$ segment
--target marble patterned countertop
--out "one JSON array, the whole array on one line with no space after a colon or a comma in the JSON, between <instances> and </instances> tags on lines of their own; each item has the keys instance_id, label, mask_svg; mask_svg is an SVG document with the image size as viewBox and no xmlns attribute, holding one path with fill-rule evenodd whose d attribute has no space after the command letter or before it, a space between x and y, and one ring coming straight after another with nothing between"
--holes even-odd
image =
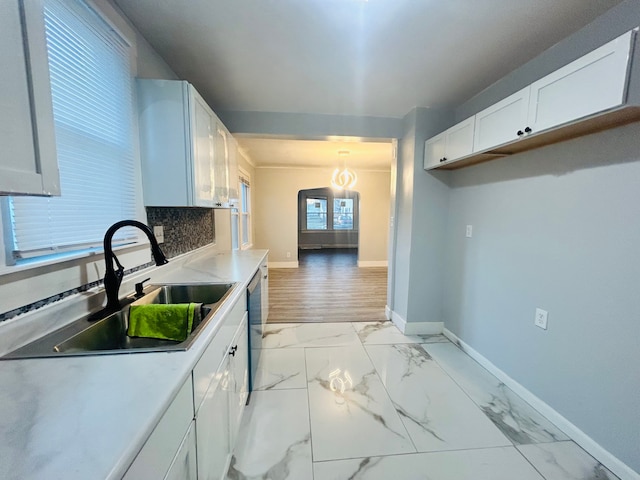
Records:
<instances>
[{"instance_id":1,"label":"marble patterned countertop","mask_svg":"<svg viewBox=\"0 0 640 480\"><path fill-rule=\"evenodd\" d=\"M174 259L164 266L151 268L127 280L121 289L121 296L130 292L133 282L151 276L151 283L208 282L239 282L236 288L188 351L125 354L0 361L0 478L22 480L42 479L89 480L120 479L124 474L215 334L220 321L235 303L266 256L267 250L250 250L234 253L217 252L213 247L207 247ZM31 331L34 336L43 334L35 326L47 321L47 311L32 315L38 319L19 319L25 322L21 328L8 328L4 334L6 344L26 338L25 325L32 325ZM65 305L52 308L51 322L60 324ZM70 301L67 310L77 312L79 307Z\"/></svg>"}]
</instances>

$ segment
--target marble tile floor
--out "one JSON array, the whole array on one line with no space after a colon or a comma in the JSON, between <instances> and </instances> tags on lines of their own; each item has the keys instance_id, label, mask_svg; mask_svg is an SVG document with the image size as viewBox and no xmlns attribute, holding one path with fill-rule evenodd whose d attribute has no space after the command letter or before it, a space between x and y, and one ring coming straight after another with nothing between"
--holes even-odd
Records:
<instances>
[{"instance_id":1,"label":"marble tile floor","mask_svg":"<svg viewBox=\"0 0 640 480\"><path fill-rule=\"evenodd\" d=\"M487 371L441 335L405 336L390 322L323 324L268 324L264 333L264 343L254 391L244 416L227 478L231 480L387 480L614 480L618 478Z\"/></svg>"}]
</instances>

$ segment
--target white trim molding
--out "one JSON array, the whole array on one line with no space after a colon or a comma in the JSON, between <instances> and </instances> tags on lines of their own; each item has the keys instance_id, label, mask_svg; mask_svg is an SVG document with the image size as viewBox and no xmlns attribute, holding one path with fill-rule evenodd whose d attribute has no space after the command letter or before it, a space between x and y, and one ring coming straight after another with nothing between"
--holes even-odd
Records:
<instances>
[{"instance_id":1,"label":"white trim molding","mask_svg":"<svg viewBox=\"0 0 640 480\"><path fill-rule=\"evenodd\" d=\"M389 309L390 315L387 312L388 307L385 307L385 313L387 316L402 333L406 335L421 335L441 334L443 331L443 322L408 322L397 313Z\"/></svg>"},{"instance_id":2,"label":"white trim molding","mask_svg":"<svg viewBox=\"0 0 640 480\"><path fill-rule=\"evenodd\" d=\"M298 268L299 266L299 262L297 261L281 262L273 262L269 261L268 263L268 267L271 268Z\"/></svg>"},{"instance_id":3,"label":"white trim molding","mask_svg":"<svg viewBox=\"0 0 640 480\"><path fill-rule=\"evenodd\" d=\"M362 261L358 260L357 262L357 266L361 268L374 267L388 267L388 262L386 261Z\"/></svg>"},{"instance_id":4,"label":"white trim molding","mask_svg":"<svg viewBox=\"0 0 640 480\"><path fill-rule=\"evenodd\" d=\"M640 475L600 445L579 428L538 397L509 376L476 350L464 342L448 329L444 328L443 332L446 337L461 348L467 354L501 381L509 388L522 398L541 414L554 424L591 455L610 470L622 480L640 480Z\"/></svg>"}]
</instances>

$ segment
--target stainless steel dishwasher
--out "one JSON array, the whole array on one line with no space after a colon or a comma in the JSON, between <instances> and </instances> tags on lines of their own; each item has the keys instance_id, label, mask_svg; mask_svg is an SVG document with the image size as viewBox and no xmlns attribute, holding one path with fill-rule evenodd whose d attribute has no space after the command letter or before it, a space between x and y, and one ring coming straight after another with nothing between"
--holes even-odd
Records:
<instances>
[{"instance_id":1,"label":"stainless steel dishwasher","mask_svg":"<svg viewBox=\"0 0 640 480\"><path fill-rule=\"evenodd\" d=\"M262 318L261 270L259 269L252 279L247 288L248 316L249 323L248 327L249 343L249 395L247 401L249 404L251 391L252 392L262 347L262 341L264 324L266 320Z\"/></svg>"}]
</instances>

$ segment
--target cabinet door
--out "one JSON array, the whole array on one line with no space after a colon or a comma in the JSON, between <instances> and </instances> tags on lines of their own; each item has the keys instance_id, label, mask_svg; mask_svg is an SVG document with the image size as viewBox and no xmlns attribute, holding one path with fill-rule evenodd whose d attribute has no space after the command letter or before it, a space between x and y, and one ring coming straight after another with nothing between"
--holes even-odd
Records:
<instances>
[{"instance_id":1,"label":"cabinet door","mask_svg":"<svg viewBox=\"0 0 640 480\"><path fill-rule=\"evenodd\" d=\"M473 151L478 152L486 150L517 139L519 136L517 132L522 131L526 128L527 124L529 102L530 86L506 98L477 114L475 122L474 145Z\"/></svg>"},{"instance_id":2,"label":"cabinet door","mask_svg":"<svg viewBox=\"0 0 640 480\"><path fill-rule=\"evenodd\" d=\"M196 444L196 437L194 423L193 421L182 443L164 480L197 480Z\"/></svg>"},{"instance_id":3,"label":"cabinet door","mask_svg":"<svg viewBox=\"0 0 640 480\"><path fill-rule=\"evenodd\" d=\"M192 399L193 391L191 377L189 377L153 431L124 476L122 480L157 479L164 478L170 468L171 464L183 441L185 434L194 416Z\"/></svg>"},{"instance_id":4,"label":"cabinet door","mask_svg":"<svg viewBox=\"0 0 640 480\"><path fill-rule=\"evenodd\" d=\"M214 163L214 206L220 207L227 206L229 198L228 185L228 180L229 176L228 169L229 147L229 139L225 127L219 122L215 127L215 140Z\"/></svg>"},{"instance_id":5,"label":"cabinet door","mask_svg":"<svg viewBox=\"0 0 640 480\"><path fill-rule=\"evenodd\" d=\"M262 276L261 285L261 296L262 318L262 322L264 325L267 321L269 312L269 283L268 264L266 260L260 268Z\"/></svg>"},{"instance_id":6,"label":"cabinet door","mask_svg":"<svg viewBox=\"0 0 640 480\"><path fill-rule=\"evenodd\" d=\"M446 136L446 132L444 132L434 137L433 137L425 142L424 164L424 168L428 169L439 165L444 157L445 159Z\"/></svg>"},{"instance_id":7,"label":"cabinet door","mask_svg":"<svg viewBox=\"0 0 640 480\"><path fill-rule=\"evenodd\" d=\"M228 137L230 148L229 147L228 170L228 187L229 207L237 207L239 200L239 191L238 186L239 182L238 167L238 148L236 140L230 135Z\"/></svg>"},{"instance_id":8,"label":"cabinet door","mask_svg":"<svg viewBox=\"0 0 640 480\"><path fill-rule=\"evenodd\" d=\"M449 161L464 157L472 153L473 149L475 118L475 116L467 119L450 128L446 132L446 143L445 156L448 162Z\"/></svg>"},{"instance_id":9,"label":"cabinet door","mask_svg":"<svg viewBox=\"0 0 640 480\"><path fill-rule=\"evenodd\" d=\"M0 66L0 134L0 194L13 194L60 195L59 178L55 145L54 128L45 37L43 7L39 1L2 0L0 4Z\"/></svg>"},{"instance_id":10,"label":"cabinet door","mask_svg":"<svg viewBox=\"0 0 640 480\"><path fill-rule=\"evenodd\" d=\"M244 410L248 393L248 362L249 358L248 343L248 313L245 312L243 320L234 338L230 351L230 367L232 383L232 388L230 394L229 418L230 424L230 438L231 446L234 445Z\"/></svg>"},{"instance_id":11,"label":"cabinet door","mask_svg":"<svg viewBox=\"0 0 640 480\"><path fill-rule=\"evenodd\" d=\"M227 470L231 449L229 430L229 362L227 357L217 374L208 391L196 417L197 461L198 480L220 480Z\"/></svg>"},{"instance_id":12,"label":"cabinet door","mask_svg":"<svg viewBox=\"0 0 640 480\"><path fill-rule=\"evenodd\" d=\"M193 190L194 205L202 207L212 207L214 202L213 196L213 171L214 141L213 132L215 125L213 118L212 113L207 105L197 92L192 87L193 129Z\"/></svg>"},{"instance_id":13,"label":"cabinet door","mask_svg":"<svg viewBox=\"0 0 640 480\"><path fill-rule=\"evenodd\" d=\"M621 105L626 101L626 89L630 51L635 32L628 32L621 36L547 76L531 85L531 90L528 125L536 132L550 128Z\"/></svg>"},{"instance_id":14,"label":"cabinet door","mask_svg":"<svg viewBox=\"0 0 640 480\"><path fill-rule=\"evenodd\" d=\"M247 308L247 301L246 292L243 292L223 321L217 332L205 350L202 356L193 369L194 393L194 406L196 413L200 407L211 385L215 383L221 363L225 360L230 345L232 345L234 336L238 328L241 323Z\"/></svg>"}]
</instances>

